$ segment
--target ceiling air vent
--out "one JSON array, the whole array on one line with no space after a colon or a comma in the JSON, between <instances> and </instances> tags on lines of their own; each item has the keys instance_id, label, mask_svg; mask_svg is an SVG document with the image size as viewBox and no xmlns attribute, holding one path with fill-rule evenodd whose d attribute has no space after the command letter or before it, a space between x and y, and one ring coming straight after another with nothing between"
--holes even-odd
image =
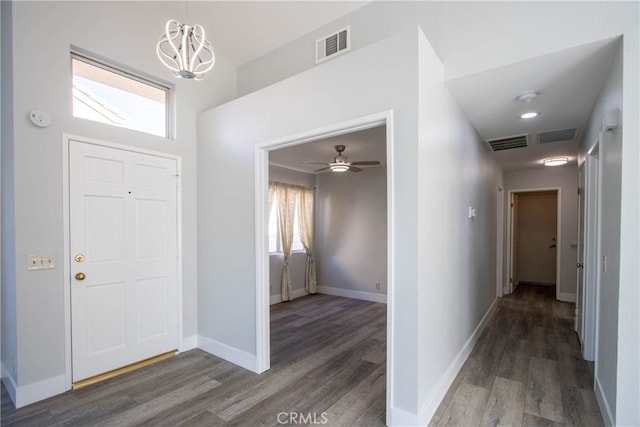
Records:
<instances>
[{"instance_id":1,"label":"ceiling air vent","mask_svg":"<svg viewBox=\"0 0 640 427\"><path fill-rule=\"evenodd\" d=\"M498 151L519 148L528 146L528 134L523 134L525 135L520 135L509 137L490 140L487 141L491 147L493 151Z\"/></svg>"},{"instance_id":2,"label":"ceiling air vent","mask_svg":"<svg viewBox=\"0 0 640 427\"><path fill-rule=\"evenodd\" d=\"M571 129L566 129L553 131L543 132L538 134L538 140L540 144L559 142L573 140L576 135L576 127Z\"/></svg>"},{"instance_id":3,"label":"ceiling air vent","mask_svg":"<svg viewBox=\"0 0 640 427\"><path fill-rule=\"evenodd\" d=\"M322 38L316 41L316 63L319 63L333 57L346 52L350 50L350 28L349 26L337 32Z\"/></svg>"}]
</instances>

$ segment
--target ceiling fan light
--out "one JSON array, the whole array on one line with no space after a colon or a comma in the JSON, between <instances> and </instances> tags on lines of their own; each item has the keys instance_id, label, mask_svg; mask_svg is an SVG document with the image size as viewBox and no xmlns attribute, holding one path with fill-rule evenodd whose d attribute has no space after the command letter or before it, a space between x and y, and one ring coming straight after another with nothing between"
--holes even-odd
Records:
<instances>
[{"instance_id":1,"label":"ceiling fan light","mask_svg":"<svg viewBox=\"0 0 640 427\"><path fill-rule=\"evenodd\" d=\"M557 157L553 158L543 159L543 165L546 166L559 166L564 165L568 163L568 158L566 157Z\"/></svg>"},{"instance_id":2,"label":"ceiling fan light","mask_svg":"<svg viewBox=\"0 0 640 427\"><path fill-rule=\"evenodd\" d=\"M330 169L334 172L345 172L349 170L349 164L343 163L334 163L330 165Z\"/></svg>"}]
</instances>

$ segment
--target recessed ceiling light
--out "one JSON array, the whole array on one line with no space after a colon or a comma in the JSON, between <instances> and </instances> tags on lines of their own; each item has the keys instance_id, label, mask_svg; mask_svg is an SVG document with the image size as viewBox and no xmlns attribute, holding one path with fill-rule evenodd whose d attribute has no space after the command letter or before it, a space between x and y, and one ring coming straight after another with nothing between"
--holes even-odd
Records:
<instances>
[{"instance_id":1,"label":"recessed ceiling light","mask_svg":"<svg viewBox=\"0 0 640 427\"><path fill-rule=\"evenodd\" d=\"M520 117L524 119L527 119L536 117L540 114L537 112L529 112L522 114Z\"/></svg>"},{"instance_id":2,"label":"recessed ceiling light","mask_svg":"<svg viewBox=\"0 0 640 427\"><path fill-rule=\"evenodd\" d=\"M525 103L529 103L536 99L537 95L538 97L538 92L534 91L528 91L516 97L517 101Z\"/></svg>"},{"instance_id":3,"label":"recessed ceiling light","mask_svg":"<svg viewBox=\"0 0 640 427\"><path fill-rule=\"evenodd\" d=\"M568 158L566 157L555 157L557 158L553 158L545 159L543 161L543 165L548 166L559 166L564 165L568 163Z\"/></svg>"}]
</instances>

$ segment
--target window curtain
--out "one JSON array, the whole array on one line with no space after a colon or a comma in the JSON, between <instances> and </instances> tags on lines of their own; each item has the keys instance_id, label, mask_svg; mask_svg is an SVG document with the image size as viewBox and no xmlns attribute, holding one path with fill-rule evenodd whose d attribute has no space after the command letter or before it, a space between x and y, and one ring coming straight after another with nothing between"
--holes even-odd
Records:
<instances>
[{"instance_id":1,"label":"window curtain","mask_svg":"<svg viewBox=\"0 0 640 427\"><path fill-rule=\"evenodd\" d=\"M311 294L315 294L317 291L316 270L312 254L314 235L314 223L313 219L314 209L314 190L309 188L303 188L299 194L299 217L301 241L307 256L305 274L305 290Z\"/></svg>"},{"instance_id":2,"label":"window curtain","mask_svg":"<svg viewBox=\"0 0 640 427\"><path fill-rule=\"evenodd\" d=\"M290 256L294 230L294 220L297 194L299 190L288 185L275 184L275 192L278 203L278 209L282 248L284 258L283 271L281 281L281 297L282 301L288 301L292 300L291 291L291 278L288 263Z\"/></svg>"}]
</instances>

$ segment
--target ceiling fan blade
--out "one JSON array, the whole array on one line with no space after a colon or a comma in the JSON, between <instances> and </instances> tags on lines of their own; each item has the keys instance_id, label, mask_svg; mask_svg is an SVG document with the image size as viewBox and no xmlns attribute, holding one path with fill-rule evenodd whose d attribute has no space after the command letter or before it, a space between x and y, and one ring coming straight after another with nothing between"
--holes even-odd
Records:
<instances>
[{"instance_id":1,"label":"ceiling fan blade","mask_svg":"<svg viewBox=\"0 0 640 427\"><path fill-rule=\"evenodd\" d=\"M380 165L380 162L378 161L359 161L355 162L351 162L351 165Z\"/></svg>"},{"instance_id":2,"label":"ceiling fan blade","mask_svg":"<svg viewBox=\"0 0 640 427\"><path fill-rule=\"evenodd\" d=\"M300 162L303 164L314 165L329 165L329 163L325 162Z\"/></svg>"},{"instance_id":3,"label":"ceiling fan blade","mask_svg":"<svg viewBox=\"0 0 640 427\"><path fill-rule=\"evenodd\" d=\"M361 172L363 169L356 167L352 165L349 166L349 171L354 172Z\"/></svg>"},{"instance_id":4,"label":"ceiling fan blade","mask_svg":"<svg viewBox=\"0 0 640 427\"><path fill-rule=\"evenodd\" d=\"M331 168L328 166L314 171L314 172L318 172L323 171Z\"/></svg>"}]
</instances>

